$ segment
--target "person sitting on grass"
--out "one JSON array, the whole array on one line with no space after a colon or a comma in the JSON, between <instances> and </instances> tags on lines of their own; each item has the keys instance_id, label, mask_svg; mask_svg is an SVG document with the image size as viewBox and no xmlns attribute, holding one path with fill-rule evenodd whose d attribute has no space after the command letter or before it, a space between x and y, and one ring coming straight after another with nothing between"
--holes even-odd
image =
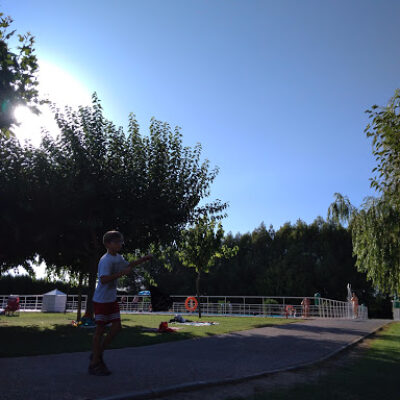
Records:
<instances>
[{"instance_id":1,"label":"person sitting on grass","mask_svg":"<svg viewBox=\"0 0 400 400\"><path fill-rule=\"evenodd\" d=\"M117 231L107 231L103 237L103 243L108 251L101 258L98 265L98 283L93 298L93 305L95 317L96 327L93 339L93 347L88 370L90 374L101 376L109 375L111 373L106 366L103 360L103 352L109 345L116 335L120 332L121 328L119 304L116 299L117 295L117 279L132 272L133 267L149 260L153 257L148 255L130 263L124 259L124 257L118 253L121 249L124 243L122 234ZM111 322L111 328L109 332L102 342L105 326Z\"/></svg>"}]
</instances>

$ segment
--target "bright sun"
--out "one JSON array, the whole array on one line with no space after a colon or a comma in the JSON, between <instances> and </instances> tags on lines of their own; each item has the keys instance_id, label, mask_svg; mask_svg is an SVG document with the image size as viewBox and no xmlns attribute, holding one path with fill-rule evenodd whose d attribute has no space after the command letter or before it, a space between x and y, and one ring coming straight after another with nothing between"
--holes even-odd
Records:
<instances>
[{"instance_id":1,"label":"bright sun","mask_svg":"<svg viewBox=\"0 0 400 400\"><path fill-rule=\"evenodd\" d=\"M86 89L84 85L63 70L50 63L41 61L39 62L40 70L38 75L39 85L38 86L40 97L44 97L57 104L61 110L67 105L75 108L81 105L85 106L91 104L91 96L90 91ZM59 132L59 130L52 113L48 105L40 105L41 115L36 115L30 111L27 107L21 106L15 109L14 114L20 125L13 129L18 139L22 142L28 140L35 146L39 145L42 136L41 132L43 128L55 137Z\"/></svg>"}]
</instances>

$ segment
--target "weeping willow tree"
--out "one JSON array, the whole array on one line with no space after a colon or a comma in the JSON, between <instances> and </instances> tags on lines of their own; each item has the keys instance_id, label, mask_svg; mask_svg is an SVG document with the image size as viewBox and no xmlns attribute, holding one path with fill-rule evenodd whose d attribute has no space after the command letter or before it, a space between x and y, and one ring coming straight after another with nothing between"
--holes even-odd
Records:
<instances>
[{"instance_id":1,"label":"weeping willow tree","mask_svg":"<svg viewBox=\"0 0 400 400\"><path fill-rule=\"evenodd\" d=\"M382 293L391 294L398 294L400 290L400 91L396 90L395 94L386 106L380 107L375 105L366 111L371 119L365 130L367 137L372 139L372 148L377 165L372 171L374 175L371 179L371 185L381 196L377 198L370 197L366 198L360 209L355 208L346 196L335 192L335 200L328 209L328 219L340 223L346 222L352 234L353 248L353 253L356 257L356 265L359 271L366 272L368 278Z\"/></svg>"},{"instance_id":2,"label":"weeping willow tree","mask_svg":"<svg viewBox=\"0 0 400 400\"><path fill-rule=\"evenodd\" d=\"M336 193L336 200L331 205L328 212L328 218L338 223L343 222L347 222L352 235L353 247L353 253L356 258L356 267L361 272L365 272L368 278L382 293L391 294L400 292L400 214L399 210L389 203L381 198L367 198L359 210L352 206L348 198Z\"/></svg>"}]
</instances>

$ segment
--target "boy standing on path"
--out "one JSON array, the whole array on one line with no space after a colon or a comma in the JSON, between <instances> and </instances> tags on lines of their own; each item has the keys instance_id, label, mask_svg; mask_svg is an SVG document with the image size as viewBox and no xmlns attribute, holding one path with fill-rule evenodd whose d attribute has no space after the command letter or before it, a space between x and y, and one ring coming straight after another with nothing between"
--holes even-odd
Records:
<instances>
[{"instance_id":1,"label":"boy standing on path","mask_svg":"<svg viewBox=\"0 0 400 400\"><path fill-rule=\"evenodd\" d=\"M99 280L93 298L93 304L96 324L96 328L93 339L93 350L89 367L89 373L94 375L103 376L108 375L111 373L104 363L102 355L104 351L121 329L120 314L119 305L116 299L117 291L117 279L130 273L133 267L151 259L151 254L129 263L118 253L124 243L122 234L117 231L109 231L104 234L103 239L103 243L107 250L106 254L101 257L98 267L98 276ZM106 325L111 322L112 326L109 332L102 342L102 340Z\"/></svg>"}]
</instances>

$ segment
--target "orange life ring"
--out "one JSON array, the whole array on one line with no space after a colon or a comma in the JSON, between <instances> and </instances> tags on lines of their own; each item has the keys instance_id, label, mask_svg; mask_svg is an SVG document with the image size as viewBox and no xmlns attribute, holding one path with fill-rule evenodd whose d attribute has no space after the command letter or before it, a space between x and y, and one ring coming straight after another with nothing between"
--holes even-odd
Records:
<instances>
[{"instance_id":1,"label":"orange life ring","mask_svg":"<svg viewBox=\"0 0 400 400\"><path fill-rule=\"evenodd\" d=\"M185 306L186 310L191 311L195 311L197 309L198 303L197 299L194 297L187 297L187 299L185 301ZM190 305L189 307L189 303L192 303L191 307Z\"/></svg>"}]
</instances>

